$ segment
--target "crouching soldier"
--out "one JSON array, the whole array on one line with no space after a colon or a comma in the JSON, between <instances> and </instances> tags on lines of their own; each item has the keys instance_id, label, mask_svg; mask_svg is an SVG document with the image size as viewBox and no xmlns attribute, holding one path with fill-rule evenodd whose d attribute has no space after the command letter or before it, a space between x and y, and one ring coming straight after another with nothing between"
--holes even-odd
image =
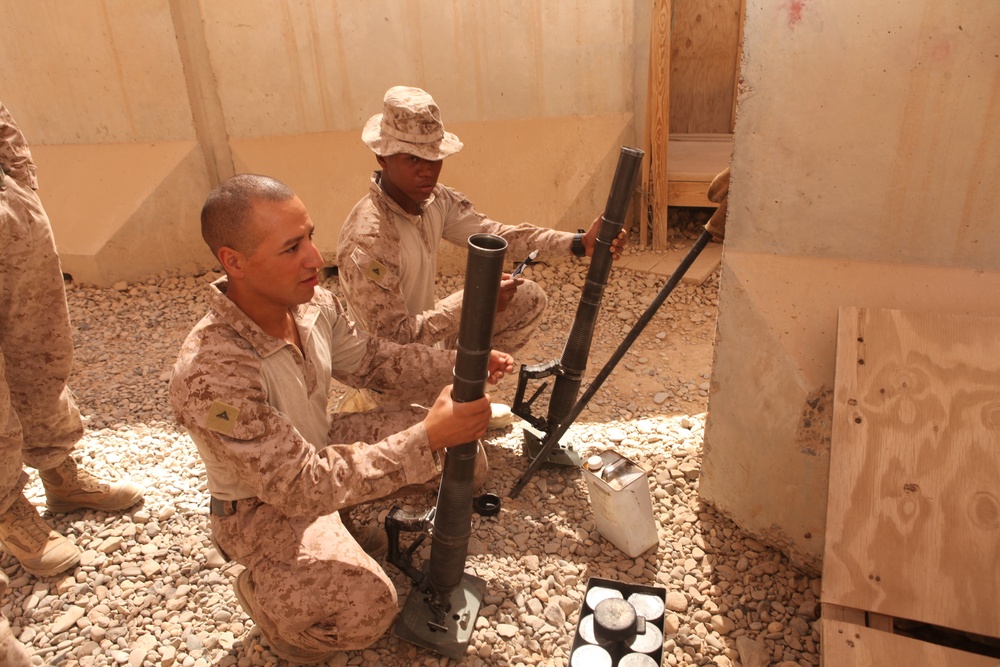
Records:
<instances>
[{"instance_id":1,"label":"crouching soldier","mask_svg":"<svg viewBox=\"0 0 1000 667\"><path fill-rule=\"evenodd\" d=\"M178 421L189 431L206 466L210 493L213 541L229 557L246 566L235 582L235 592L245 610L260 627L274 654L297 663L319 662L339 651L363 648L380 638L397 613L396 590L386 574L345 524L345 509L433 479L441 473L435 451L483 437L490 417L489 399L455 404L446 386L431 407L329 416L327 403L331 377L351 386L409 388L449 382L456 353L415 344L404 346L358 333L334 295L317 286L323 259L312 241L313 224L301 200L284 184L260 175L238 175L212 191L202 210L202 234L227 275L213 284L209 312L187 337L174 368L169 397ZM491 381L495 382L514 367L510 355L493 351L490 363Z\"/></svg>"}]
</instances>

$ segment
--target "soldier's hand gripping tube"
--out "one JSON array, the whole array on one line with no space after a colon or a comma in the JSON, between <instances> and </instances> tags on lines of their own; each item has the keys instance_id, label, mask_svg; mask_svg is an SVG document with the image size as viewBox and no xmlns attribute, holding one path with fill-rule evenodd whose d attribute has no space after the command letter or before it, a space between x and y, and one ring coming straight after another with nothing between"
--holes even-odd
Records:
<instances>
[{"instance_id":1,"label":"soldier's hand gripping tube","mask_svg":"<svg viewBox=\"0 0 1000 667\"><path fill-rule=\"evenodd\" d=\"M550 434L566 423L571 409L576 401L586 367L600 305L613 262L611 246L623 228L644 152L636 148L622 147L585 282L571 330L560 360L532 366L522 366L512 412L526 420L536 428ZM542 420L531 412L532 405L547 384L542 386L525 402L524 395L529 380L544 378L550 375L555 376L546 419ZM527 438L524 449L530 454Z\"/></svg>"},{"instance_id":2,"label":"soldier's hand gripping tube","mask_svg":"<svg viewBox=\"0 0 1000 667\"><path fill-rule=\"evenodd\" d=\"M457 346L452 399L457 402L471 402L483 398L488 375L494 322L507 243L499 236L488 234L475 234L469 238L466 276ZM432 538L427 584L431 596L430 603L436 622L443 623L451 593L462 582L471 531L473 481L478 442L474 441L446 449Z\"/></svg>"}]
</instances>

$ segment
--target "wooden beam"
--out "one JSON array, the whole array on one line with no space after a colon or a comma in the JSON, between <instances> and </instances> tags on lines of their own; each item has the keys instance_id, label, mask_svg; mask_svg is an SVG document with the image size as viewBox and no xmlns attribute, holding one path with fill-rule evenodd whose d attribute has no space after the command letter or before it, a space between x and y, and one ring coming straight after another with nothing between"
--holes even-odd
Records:
<instances>
[{"instance_id":1,"label":"wooden beam","mask_svg":"<svg viewBox=\"0 0 1000 667\"><path fill-rule=\"evenodd\" d=\"M667 195L668 187L667 164L669 141L670 67L671 27L673 0L654 0L652 12L645 141L646 161L645 178L643 190L646 198L640 229L640 243L646 245L647 217L652 221L653 249L665 249L667 245Z\"/></svg>"},{"instance_id":2,"label":"wooden beam","mask_svg":"<svg viewBox=\"0 0 1000 667\"><path fill-rule=\"evenodd\" d=\"M996 658L966 652L902 636L880 631L855 624L823 618L821 624L823 641L821 647L821 664L831 667L911 666L958 667L997 667L998 662Z\"/></svg>"},{"instance_id":3,"label":"wooden beam","mask_svg":"<svg viewBox=\"0 0 1000 667\"><path fill-rule=\"evenodd\" d=\"M746 0L741 0L739 9L738 24L736 59L734 73L732 104L730 127L730 133L735 132L735 126L740 88L742 49L745 16L746 12Z\"/></svg>"}]
</instances>

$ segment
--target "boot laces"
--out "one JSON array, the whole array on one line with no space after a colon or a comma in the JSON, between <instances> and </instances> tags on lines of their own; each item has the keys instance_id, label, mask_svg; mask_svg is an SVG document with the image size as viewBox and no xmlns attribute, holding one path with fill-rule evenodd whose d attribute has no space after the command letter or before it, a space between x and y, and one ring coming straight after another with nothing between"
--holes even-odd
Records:
<instances>
[{"instance_id":1,"label":"boot laces","mask_svg":"<svg viewBox=\"0 0 1000 667\"><path fill-rule=\"evenodd\" d=\"M97 478L85 468L80 468L75 460L67 459L65 463L56 469L59 481L58 487L67 490L76 490L86 492L108 493L111 485Z\"/></svg>"},{"instance_id":2,"label":"boot laces","mask_svg":"<svg viewBox=\"0 0 1000 667\"><path fill-rule=\"evenodd\" d=\"M30 542L33 549L41 548L47 543L51 529L42 519L34 507L25 498L21 497L14 502L8 510L8 514L11 518L10 524L15 524L20 533Z\"/></svg>"},{"instance_id":3,"label":"boot laces","mask_svg":"<svg viewBox=\"0 0 1000 667\"><path fill-rule=\"evenodd\" d=\"M109 484L99 479L87 470L74 466L71 474L67 480L71 486L87 491L108 492L110 488Z\"/></svg>"}]
</instances>

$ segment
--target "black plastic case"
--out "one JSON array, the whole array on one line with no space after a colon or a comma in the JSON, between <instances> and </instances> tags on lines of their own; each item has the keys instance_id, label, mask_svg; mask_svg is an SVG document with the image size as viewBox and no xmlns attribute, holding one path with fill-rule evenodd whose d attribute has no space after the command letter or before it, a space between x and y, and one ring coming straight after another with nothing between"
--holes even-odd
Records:
<instances>
[{"instance_id":1,"label":"black plastic case","mask_svg":"<svg viewBox=\"0 0 1000 667\"><path fill-rule=\"evenodd\" d=\"M595 577L591 577L588 581L575 632L570 659L570 665L573 665L573 657L581 647L590 645L581 635L580 628L585 619L593 614L593 610L587 604L587 596L593 588L598 587L610 588L621 592L623 598L628 599L630 595L637 593L649 595L659 598L665 605L667 588L632 584ZM646 654L655 661L656 665L662 667L663 649L663 642L661 638L658 650ZM660 618L653 621L646 620L658 629L662 637L665 626L666 610ZM612 667L617 667L623 655L623 650L612 650Z\"/></svg>"}]
</instances>

